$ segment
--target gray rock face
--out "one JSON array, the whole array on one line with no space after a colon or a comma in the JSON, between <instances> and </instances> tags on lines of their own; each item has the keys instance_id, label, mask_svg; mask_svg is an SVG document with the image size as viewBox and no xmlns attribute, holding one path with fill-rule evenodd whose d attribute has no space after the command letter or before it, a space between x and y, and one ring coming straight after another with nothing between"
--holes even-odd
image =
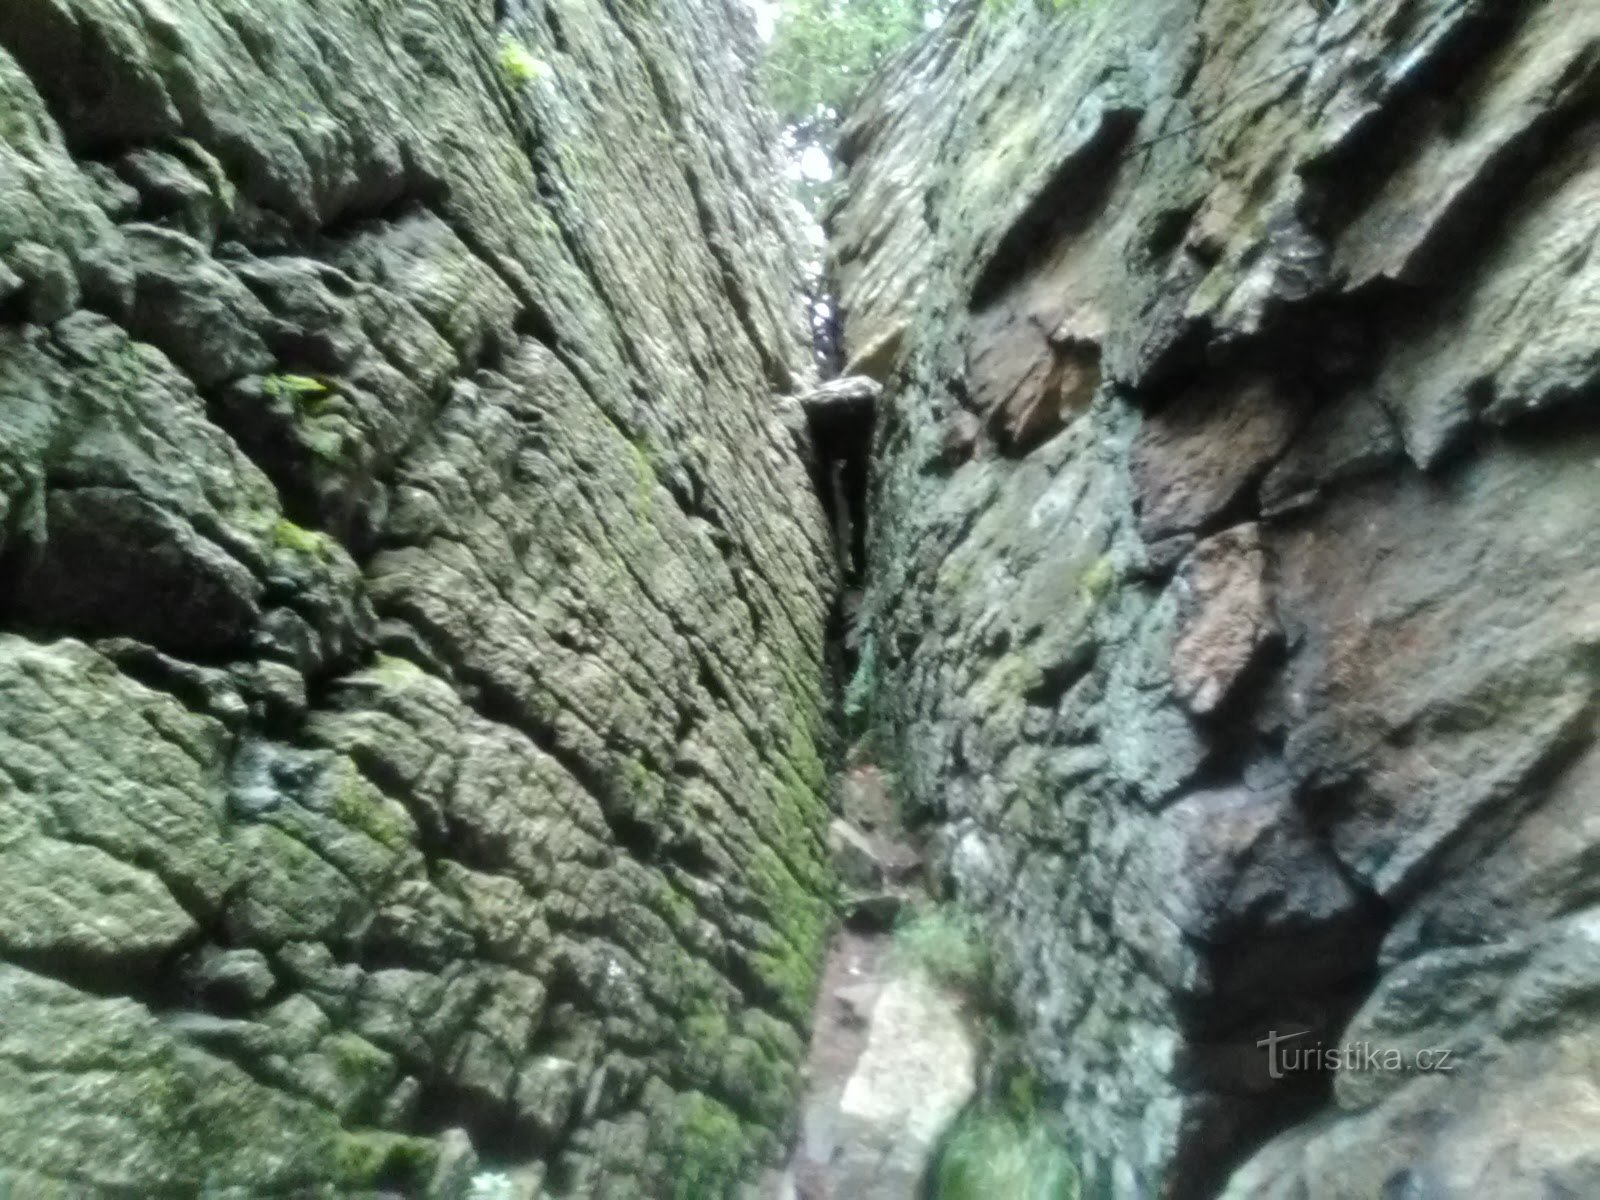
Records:
<instances>
[{"instance_id":1,"label":"gray rock face","mask_svg":"<svg viewBox=\"0 0 1600 1200\"><path fill-rule=\"evenodd\" d=\"M826 921L823 632L834 576L824 517L773 395L806 388L797 262L766 120L749 103L750 19L739 4L494 4L453 0L47 0L0 6L0 875L0 1191L8 1195L466 1195L478 1170L504 1195L724 1196L776 1149L787 1123Z\"/></svg>"},{"instance_id":2,"label":"gray rock face","mask_svg":"<svg viewBox=\"0 0 1600 1200\"><path fill-rule=\"evenodd\" d=\"M1600 1185L1600 1034L1586 977L1600 840L1598 475L1600 255L1594 254L1600 6L1558 3L1119 0L1080 6L965 6L885 74L846 133L847 193L832 226L848 356L881 380L865 642L890 772L909 808L938 823L943 871L993 926L1006 990L1050 1099L1079 1139L1090 1195L1332 1198L1592 1195ZM1403 1071L1326 1056L1348 1040L1404 1052ZM1325 1051L1279 1071L1263 1040ZM1448 1052L1453 1071L1419 1070L1420 1051Z\"/></svg>"}]
</instances>

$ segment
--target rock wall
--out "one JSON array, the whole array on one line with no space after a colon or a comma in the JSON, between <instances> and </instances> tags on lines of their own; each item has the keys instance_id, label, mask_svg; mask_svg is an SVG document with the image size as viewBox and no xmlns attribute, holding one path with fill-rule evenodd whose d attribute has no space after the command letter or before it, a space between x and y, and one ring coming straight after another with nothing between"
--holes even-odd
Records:
<instances>
[{"instance_id":1,"label":"rock wall","mask_svg":"<svg viewBox=\"0 0 1600 1200\"><path fill-rule=\"evenodd\" d=\"M911 811L937 824L941 862L959 897L989 919L1007 963L1001 982L1049 1101L1077 1142L1091 1196L1524 1197L1600 1193L1600 966L1599 531L1600 391L1600 6L1547 0L1109 0L1064 7L965 5L878 81L847 130L848 191L831 224L850 367L887 381L875 448L871 566L861 662L880 753ZM1328 1056L1351 1042L1406 1056L1349 1063Z\"/></svg>"},{"instance_id":2,"label":"rock wall","mask_svg":"<svg viewBox=\"0 0 1600 1200\"><path fill-rule=\"evenodd\" d=\"M775 1147L790 1106L825 915L822 638L835 562L805 469L771 402L808 371L793 249L765 120L749 104L750 16L736 0L321 0L34 0L0 5L0 999L0 1190L9 1195L521 1195L716 1196Z\"/></svg>"}]
</instances>

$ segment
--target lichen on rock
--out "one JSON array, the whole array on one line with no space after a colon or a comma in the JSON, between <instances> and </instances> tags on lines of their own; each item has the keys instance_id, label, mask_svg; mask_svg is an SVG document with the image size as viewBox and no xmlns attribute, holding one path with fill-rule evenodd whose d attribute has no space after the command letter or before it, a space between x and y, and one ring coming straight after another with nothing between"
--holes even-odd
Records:
<instances>
[{"instance_id":1,"label":"lichen on rock","mask_svg":"<svg viewBox=\"0 0 1600 1200\"><path fill-rule=\"evenodd\" d=\"M772 127L752 100L749 16L728 6L456 3L52 0L0 9L0 805L6 811L0 938L7 1020L0 1060L0 1192L197 1195L666 1195L692 1177L697 1197L728 1193L782 1141L827 921L824 628L835 576L823 515L773 398L807 381L795 232L777 175ZM682 1037L707 1012L726 1036Z\"/></svg>"}]
</instances>

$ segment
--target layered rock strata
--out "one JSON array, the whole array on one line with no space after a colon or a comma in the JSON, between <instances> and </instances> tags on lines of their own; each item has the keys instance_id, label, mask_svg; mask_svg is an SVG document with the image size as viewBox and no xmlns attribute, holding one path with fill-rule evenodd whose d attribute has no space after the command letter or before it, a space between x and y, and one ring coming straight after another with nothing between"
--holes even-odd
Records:
<instances>
[{"instance_id":1,"label":"layered rock strata","mask_svg":"<svg viewBox=\"0 0 1600 1200\"><path fill-rule=\"evenodd\" d=\"M775 1150L787 1123L825 922L823 635L835 569L823 514L771 398L807 383L796 261L767 125L749 101L750 17L737 3L436 0L44 0L0 5L0 1123L0 1190L9 1195L518 1195L721 1196Z\"/></svg>"}]
</instances>

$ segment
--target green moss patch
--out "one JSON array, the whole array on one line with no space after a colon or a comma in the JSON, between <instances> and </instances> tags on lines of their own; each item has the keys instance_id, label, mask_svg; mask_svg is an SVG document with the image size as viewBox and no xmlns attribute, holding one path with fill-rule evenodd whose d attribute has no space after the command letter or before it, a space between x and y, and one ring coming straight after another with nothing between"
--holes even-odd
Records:
<instances>
[{"instance_id":1,"label":"green moss patch","mask_svg":"<svg viewBox=\"0 0 1600 1200\"><path fill-rule=\"evenodd\" d=\"M501 74L507 83L517 87L525 86L548 77L551 73L549 65L531 53L523 44L510 34L503 34L499 40L498 63Z\"/></svg>"},{"instance_id":2,"label":"green moss patch","mask_svg":"<svg viewBox=\"0 0 1600 1200\"><path fill-rule=\"evenodd\" d=\"M725 1106L699 1093L691 1093L680 1100L667 1141L665 1191L666 1200L717 1200L734 1195L745 1174L748 1150L746 1134L735 1114Z\"/></svg>"},{"instance_id":3,"label":"green moss patch","mask_svg":"<svg viewBox=\"0 0 1600 1200\"><path fill-rule=\"evenodd\" d=\"M1079 1175L1070 1154L1044 1121L1009 1114L975 1110L963 1116L948 1135L935 1167L930 1194L935 1200L1076 1200L1080 1195Z\"/></svg>"}]
</instances>

